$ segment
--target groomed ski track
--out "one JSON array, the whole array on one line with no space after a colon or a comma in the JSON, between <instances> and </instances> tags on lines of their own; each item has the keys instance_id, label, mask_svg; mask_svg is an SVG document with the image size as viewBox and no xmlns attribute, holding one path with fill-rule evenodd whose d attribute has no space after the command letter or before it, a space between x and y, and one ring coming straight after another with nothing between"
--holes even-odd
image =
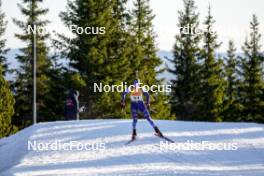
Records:
<instances>
[{"instance_id":1,"label":"groomed ski track","mask_svg":"<svg viewBox=\"0 0 264 176\"><path fill-rule=\"evenodd\" d=\"M161 139L155 136L153 130L145 120L139 120L137 125L138 133L138 139L128 145L123 145L130 139L131 127L131 120L82 120L76 121L40 123L36 125L29 127L7 138L0 139L0 176L7 176L78 176L95 175L110 176L145 175L170 176L174 175L181 176L264 176L264 130L263 125L252 123L217 123L195 122L165 121L155 121L163 133L177 143L183 143L189 141L196 142L207 141L213 144L220 143L235 143L237 146L237 150L228 151L218 150L169 150L161 149L160 144ZM28 150L28 141L40 143L52 143L56 140L65 143L72 141L83 143L95 144L104 143L106 149L97 151L77 150L66 151L64 150L48 150L40 151Z\"/></svg>"}]
</instances>

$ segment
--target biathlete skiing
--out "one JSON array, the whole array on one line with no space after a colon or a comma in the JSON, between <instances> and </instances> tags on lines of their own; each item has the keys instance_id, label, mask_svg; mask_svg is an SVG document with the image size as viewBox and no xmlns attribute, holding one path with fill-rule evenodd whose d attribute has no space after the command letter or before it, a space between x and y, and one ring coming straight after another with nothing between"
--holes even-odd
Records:
<instances>
[{"instance_id":1,"label":"biathlete skiing","mask_svg":"<svg viewBox=\"0 0 264 176\"><path fill-rule=\"evenodd\" d=\"M155 131L155 135L159 137L164 137L160 130L159 129L155 124L151 118L149 111L150 103L150 96L148 92L142 88L140 87L140 83L139 79L136 79L134 82L133 86L130 86L130 89L125 90L122 94L122 96L121 105L124 110L125 106L125 99L127 94L130 94L131 104L130 108L131 110L131 116L133 121L132 124L133 131L132 133L132 137L131 141L135 140L137 136L136 127L138 117L138 113L142 113L149 123L153 128ZM143 95L146 97L146 101L144 104Z\"/></svg>"}]
</instances>

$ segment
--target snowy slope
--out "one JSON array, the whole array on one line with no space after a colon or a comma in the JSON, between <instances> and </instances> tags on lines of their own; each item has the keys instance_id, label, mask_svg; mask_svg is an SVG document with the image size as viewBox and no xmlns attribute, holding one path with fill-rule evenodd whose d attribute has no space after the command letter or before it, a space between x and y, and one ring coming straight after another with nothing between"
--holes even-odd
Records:
<instances>
[{"instance_id":1,"label":"snowy slope","mask_svg":"<svg viewBox=\"0 0 264 176\"><path fill-rule=\"evenodd\" d=\"M238 149L233 151L203 150L165 150L160 148L160 138L153 136L153 131L146 121L142 120L138 121L138 127L139 139L128 145L124 145L130 137L131 127L131 120L83 120L81 121L55 122L37 124L25 129L14 135L0 140L0 176L7 176L13 175L22 176L38 176L65 175L69 176L100 175L158 175L201 176L264 176L264 130L263 125L251 123L209 123L189 122L167 121L157 121L156 123L167 136L179 143L190 140L195 142L208 141L213 144L216 143L236 143ZM70 151L62 150L44 150L40 151L28 150L28 141L35 141L38 143L54 143L55 140L65 143L72 141L92 144L105 143L105 150L90 151L84 150L74 150Z\"/></svg>"}]
</instances>

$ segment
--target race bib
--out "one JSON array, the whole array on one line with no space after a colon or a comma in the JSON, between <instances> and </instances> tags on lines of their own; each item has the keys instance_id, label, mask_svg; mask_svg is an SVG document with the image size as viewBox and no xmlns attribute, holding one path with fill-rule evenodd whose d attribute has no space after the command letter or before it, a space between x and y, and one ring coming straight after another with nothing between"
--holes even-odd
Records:
<instances>
[{"instance_id":1,"label":"race bib","mask_svg":"<svg viewBox=\"0 0 264 176\"><path fill-rule=\"evenodd\" d=\"M143 100L142 96L130 96L132 102L133 101L143 101Z\"/></svg>"},{"instance_id":2,"label":"race bib","mask_svg":"<svg viewBox=\"0 0 264 176\"><path fill-rule=\"evenodd\" d=\"M131 101L143 101L142 95L142 91L138 90L133 90L135 91L131 91L130 97Z\"/></svg>"}]
</instances>

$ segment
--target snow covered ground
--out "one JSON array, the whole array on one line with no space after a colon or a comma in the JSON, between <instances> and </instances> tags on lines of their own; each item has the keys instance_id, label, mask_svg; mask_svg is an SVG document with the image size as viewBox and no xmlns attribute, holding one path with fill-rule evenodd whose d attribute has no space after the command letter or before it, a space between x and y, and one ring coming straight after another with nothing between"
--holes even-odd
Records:
<instances>
[{"instance_id":1,"label":"snow covered ground","mask_svg":"<svg viewBox=\"0 0 264 176\"><path fill-rule=\"evenodd\" d=\"M166 149L160 146L166 143L161 139L153 135L153 130L145 120L140 120L137 125L139 137L136 141L128 145L123 145L130 139L131 127L131 120L83 120L79 121L41 123L25 129L12 136L0 140L0 176L7 176L15 175L20 176L49 176L58 175L62 176L109 175L158 175L201 176L264 176L264 130L263 125L252 123L210 123L167 121L155 121L166 136L176 141L174 148L176 144L199 143L203 141L207 141L211 144L234 144L235 146L232 151L222 150L210 150L206 147L205 150L185 150L177 148ZM42 144L57 144L58 140L60 144L69 144L74 141L79 144L94 144L94 148L99 150L79 150L75 148L71 150L55 150L50 146L44 149ZM39 145L39 150L33 150L32 144L29 151L28 146L34 142Z\"/></svg>"}]
</instances>

